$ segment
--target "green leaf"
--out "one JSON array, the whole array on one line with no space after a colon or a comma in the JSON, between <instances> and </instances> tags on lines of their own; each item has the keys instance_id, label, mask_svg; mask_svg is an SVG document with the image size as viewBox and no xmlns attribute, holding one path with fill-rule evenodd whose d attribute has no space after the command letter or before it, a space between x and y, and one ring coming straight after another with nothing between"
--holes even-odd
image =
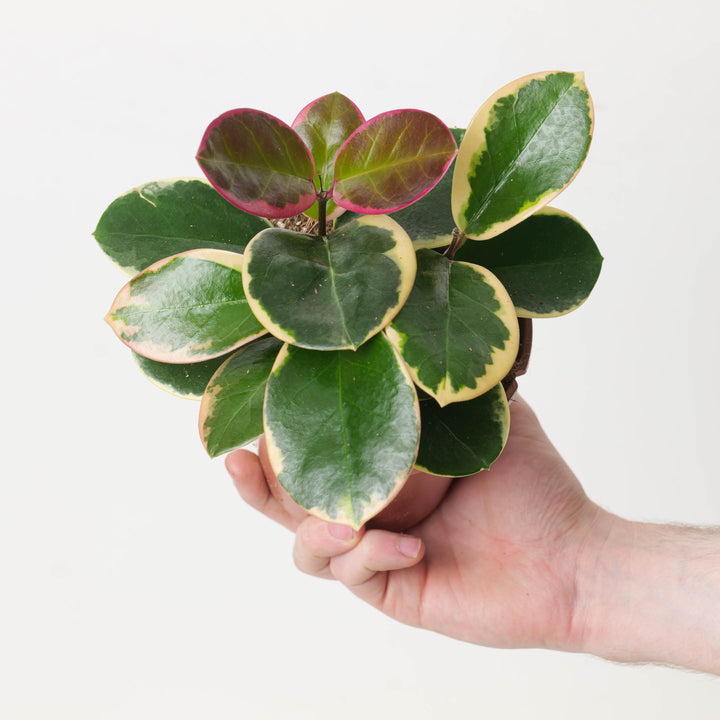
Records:
<instances>
[{"instance_id":1,"label":"green leaf","mask_svg":"<svg viewBox=\"0 0 720 720\"><path fill-rule=\"evenodd\" d=\"M387 325L400 308L410 292L415 275L415 254L409 237L397 223L384 215L360 218L323 238L276 228L265 230L256 236L246 248L243 276L246 296L255 315L272 334L287 342L304 347L324 350L356 348Z\"/></svg>"},{"instance_id":2,"label":"green leaf","mask_svg":"<svg viewBox=\"0 0 720 720\"><path fill-rule=\"evenodd\" d=\"M552 317L566 314L580 306L588 297L599 275L603 259L593 239L581 224L566 212L547 207L495 238L482 242L466 242L456 255L457 259L475 263L488 268L496 275L510 294L519 317Z\"/></svg>"},{"instance_id":3,"label":"green leaf","mask_svg":"<svg viewBox=\"0 0 720 720\"><path fill-rule=\"evenodd\" d=\"M268 218L290 217L304 211L315 202L316 194L313 182L314 164L308 149L292 128L273 116L257 110L240 109L226 112L211 123L204 135L197 156L199 164L216 190L231 203L249 213Z\"/></svg>"},{"instance_id":4,"label":"green leaf","mask_svg":"<svg viewBox=\"0 0 720 720\"><path fill-rule=\"evenodd\" d=\"M247 242L258 232L269 226L268 221L245 213L229 203L204 179L182 178L151 182L129 191L114 201L101 216L94 235L101 248L120 269L128 275L134 275L161 259L195 248L216 248L242 253Z\"/></svg>"},{"instance_id":5,"label":"green leaf","mask_svg":"<svg viewBox=\"0 0 720 720\"><path fill-rule=\"evenodd\" d=\"M180 364L162 362L150 359L133 352L133 356L141 372L156 386L172 394L185 399L197 400L201 399L212 376L229 355L224 355L206 361Z\"/></svg>"},{"instance_id":6,"label":"green leaf","mask_svg":"<svg viewBox=\"0 0 720 720\"><path fill-rule=\"evenodd\" d=\"M456 153L456 145L450 130L435 116L418 110L398 110L379 115L365 123L353 133L339 151L335 163L335 184L332 197L340 207L366 214L388 213L403 208L427 193L443 176Z\"/></svg>"},{"instance_id":7,"label":"green leaf","mask_svg":"<svg viewBox=\"0 0 720 720\"><path fill-rule=\"evenodd\" d=\"M510 297L496 277L478 265L450 261L434 250L418 250L416 281L409 298L386 332L391 341L400 352L416 384L435 398L441 406L479 396L497 384L509 371L517 354L519 339L519 326Z\"/></svg>"},{"instance_id":8,"label":"green leaf","mask_svg":"<svg viewBox=\"0 0 720 720\"><path fill-rule=\"evenodd\" d=\"M314 159L316 176L320 179L319 187L326 191L331 191L333 182L335 158L339 149L356 129L363 124L364 118L354 103L340 93L335 92L324 96L308 104L299 114L291 126L305 143Z\"/></svg>"},{"instance_id":9,"label":"green leaf","mask_svg":"<svg viewBox=\"0 0 720 720\"><path fill-rule=\"evenodd\" d=\"M473 119L460 146L453 176L452 211L457 225L470 239L483 240L496 236L524 219L550 201L570 183L581 166L589 149L593 125L593 108L582 73L559 72L534 74L517 80L495 93L480 109Z\"/></svg>"},{"instance_id":10,"label":"green leaf","mask_svg":"<svg viewBox=\"0 0 720 720\"><path fill-rule=\"evenodd\" d=\"M319 352L286 345L279 355L268 382L265 404L265 430L270 461L280 483L297 503L318 517L358 528L390 502L402 486L414 463L419 439L419 415L416 393L403 365L387 339L381 333L355 351Z\"/></svg>"},{"instance_id":11,"label":"green leaf","mask_svg":"<svg viewBox=\"0 0 720 720\"><path fill-rule=\"evenodd\" d=\"M119 293L105 319L121 340L140 355L163 362L184 363L203 361L222 355L263 334L265 330L252 314L244 295L242 284L242 255L222 250L192 250L155 263L127 283Z\"/></svg>"},{"instance_id":12,"label":"green leaf","mask_svg":"<svg viewBox=\"0 0 720 720\"><path fill-rule=\"evenodd\" d=\"M266 384L274 362L282 345L278 339L268 336L242 347L228 358L217 371L209 382L201 403L199 425L202 442L211 458L253 441L263 432L263 404Z\"/></svg>"},{"instance_id":13,"label":"green leaf","mask_svg":"<svg viewBox=\"0 0 720 720\"><path fill-rule=\"evenodd\" d=\"M440 407L434 399L421 391L419 397L422 430L416 468L437 475L453 477L467 476L488 468L499 456L507 440L510 424L508 403L502 384L498 383L495 387L482 395L473 399Z\"/></svg>"}]
</instances>

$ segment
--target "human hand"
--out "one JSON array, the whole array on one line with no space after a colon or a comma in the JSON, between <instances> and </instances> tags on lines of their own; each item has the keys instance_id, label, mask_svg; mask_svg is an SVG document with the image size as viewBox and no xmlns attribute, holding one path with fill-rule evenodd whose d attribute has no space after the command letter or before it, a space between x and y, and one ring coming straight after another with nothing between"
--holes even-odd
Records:
<instances>
[{"instance_id":1,"label":"human hand","mask_svg":"<svg viewBox=\"0 0 720 720\"><path fill-rule=\"evenodd\" d=\"M227 466L242 497L254 507L296 533L294 558L299 569L319 577L339 579L355 594L397 620L471 642L500 647L549 647L575 649L578 641L575 619L576 567L585 539L601 510L588 499L577 480L542 431L530 407L521 398L511 403L511 433L502 455L489 470L453 482L451 488L431 515L401 534L385 530L364 528L357 533L348 527L329 524L279 502L268 490L268 483L277 482L268 464L248 451L236 451L227 458Z\"/></svg>"}]
</instances>

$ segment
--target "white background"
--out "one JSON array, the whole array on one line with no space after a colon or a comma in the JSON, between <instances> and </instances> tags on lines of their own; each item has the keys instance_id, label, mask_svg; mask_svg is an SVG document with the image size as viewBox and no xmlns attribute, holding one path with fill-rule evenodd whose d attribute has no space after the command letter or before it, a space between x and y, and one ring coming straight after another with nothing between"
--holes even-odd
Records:
<instances>
[{"instance_id":1,"label":"white background","mask_svg":"<svg viewBox=\"0 0 720 720\"><path fill-rule=\"evenodd\" d=\"M520 387L595 501L629 518L720 525L720 480L717 465L719 387L717 330L719 143L717 12L710 1L612 0L593 4L570 0L494 2L366 0L353 6L327 2L118 2L17 3L0 26L2 182L2 472L0 491L0 717L9 719L364 718L719 718L720 680L668 668L620 666L589 657L536 650L502 651L472 646L393 623L334 584L302 576L291 565L291 536L241 504L220 460L209 461L197 437L197 405L163 393L145 380L102 319L124 279L103 255L90 235L107 203L134 185L164 177L201 175L193 158L207 122L232 107L259 107L289 121L309 100L336 89L352 97L368 117L387 109L419 106L455 125L465 125L485 98L516 76L547 69L584 70L596 104L596 132L588 161L574 183L554 204L576 215L594 236L606 259L599 283L587 304L570 317L536 323L531 371Z\"/></svg>"}]
</instances>

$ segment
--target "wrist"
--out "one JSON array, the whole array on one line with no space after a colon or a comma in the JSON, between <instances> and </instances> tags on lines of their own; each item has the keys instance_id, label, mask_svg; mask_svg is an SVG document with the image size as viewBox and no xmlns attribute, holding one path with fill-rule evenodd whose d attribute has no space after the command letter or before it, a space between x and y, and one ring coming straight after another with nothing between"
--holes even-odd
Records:
<instances>
[{"instance_id":1,"label":"wrist","mask_svg":"<svg viewBox=\"0 0 720 720\"><path fill-rule=\"evenodd\" d=\"M651 662L675 665L720 674L720 626L716 611L720 604L720 535L718 531L626 521L599 508L578 557L576 580L576 599L572 625L573 649L620 662Z\"/></svg>"}]
</instances>

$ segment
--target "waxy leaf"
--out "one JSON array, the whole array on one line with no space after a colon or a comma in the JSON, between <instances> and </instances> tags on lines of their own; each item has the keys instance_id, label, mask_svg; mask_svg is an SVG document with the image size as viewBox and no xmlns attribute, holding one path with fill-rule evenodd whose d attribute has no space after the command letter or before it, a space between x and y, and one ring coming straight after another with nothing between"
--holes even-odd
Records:
<instances>
[{"instance_id":1,"label":"waxy leaf","mask_svg":"<svg viewBox=\"0 0 720 720\"><path fill-rule=\"evenodd\" d=\"M323 350L356 348L387 325L401 307L411 290L415 275L416 261L412 243L403 229L387 216L361 217L322 238L276 228L265 230L256 236L246 248L243 276L246 296L255 315L273 335L294 345Z\"/></svg>"},{"instance_id":2,"label":"waxy leaf","mask_svg":"<svg viewBox=\"0 0 720 720\"><path fill-rule=\"evenodd\" d=\"M449 260L434 250L418 250L416 281L409 298L385 333L399 350L415 382L443 406L453 402L469 400L482 394L498 383L509 371L517 354L519 339L518 322L510 297L494 275L480 266Z\"/></svg>"},{"instance_id":3,"label":"waxy leaf","mask_svg":"<svg viewBox=\"0 0 720 720\"><path fill-rule=\"evenodd\" d=\"M459 149L453 176L452 211L458 228L470 238L484 240L495 236L521 221L549 202L570 183L581 166L589 148L593 125L593 108L582 73L557 72L531 75L517 80L498 91L481 107L469 126Z\"/></svg>"},{"instance_id":4,"label":"waxy leaf","mask_svg":"<svg viewBox=\"0 0 720 720\"><path fill-rule=\"evenodd\" d=\"M431 474L453 477L470 475L490 467L500 454L507 440L510 424L510 415L505 391L500 383L480 396L464 402L453 403L441 408L433 398L420 391L419 396L422 429L419 449L415 467Z\"/></svg>"},{"instance_id":5,"label":"waxy leaf","mask_svg":"<svg viewBox=\"0 0 720 720\"><path fill-rule=\"evenodd\" d=\"M335 162L335 184L332 197L339 206L366 214L378 214L396 211L408 205L422 196L435 186L446 171L456 153L456 144L450 131L436 116L417 110L397 110L376 116L359 127L340 149Z\"/></svg>"},{"instance_id":6,"label":"waxy leaf","mask_svg":"<svg viewBox=\"0 0 720 720\"><path fill-rule=\"evenodd\" d=\"M333 182L335 158L339 149L356 129L363 124L364 118L355 104L342 94L336 92L324 96L310 103L299 113L292 126L295 131L305 143L314 159L316 183L318 190L331 191Z\"/></svg>"},{"instance_id":7,"label":"waxy leaf","mask_svg":"<svg viewBox=\"0 0 720 720\"><path fill-rule=\"evenodd\" d=\"M223 355L206 361L180 364L161 362L144 357L134 352L133 356L142 373L156 386L172 394L185 399L200 400L204 393L206 387L213 375L229 355Z\"/></svg>"},{"instance_id":8,"label":"waxy leaf","mask_svg":"<svg viewBox=\"0 0 720 720\"><path fill-rule=\"evenodd\" d=\"M101 248L122 271L133 276L157 261L196 248L224 249L241 253L251 238L269 225L267 220L247 214L229 203L205 180L190 178L181 178L151 182L133 189L115 200L101 216L94 235Z\"/></svg>"},{"instance_id":9,"label":"waxy leaf","mask_svg":"<svg viewBox=\"0 0 720 720\"><path fill-rule=\"evenodd\" d=\"M242 347L230 356L217 371L209 382L201 403L199 421L201 440L210 456L214 457L255 440L263 431L263 403L267 381L282 343L274 337L266 336Z\"/></svg>"},{"instance_id":10,"label":"waxy leaf","mask_svg":"<svg viewBox=\"0 0 720 720\"><path fill-rule=\"evenodd\" d=\"M436 248L449 245L452 239L452 233L455 226L451 211L452 163L449 169L435 187L418 200L405 208L389 215L403 227L410 237L416 250L423 248ZM362 215L347 210L335 223L336 228ZM452 127L451 131L457 143L462 140L465 130Z\"/></svg>"},{"instance_id":11,"label":"waxy leaf","mask_svg":"<svg viewBox=\"0 0 720 720\"><path fill-rule=\"evenodd\" d=\"M315 202L316 194L313 182L314 164L310 152L298 135L287 125L273 116L257 110L239 109L226 112L211 123L204 135L197 156L199 164L216 190L231 203L249 213L268 218L283 218L295 215L307 209Z\"/></svg>"},{"instance_id":12,"label":"waxy leaf","mask_svg":"<svg viewBox=\"0 0 720 720\"><path fill-rule=\"evenodd\" d=\"M603 259L591 236L579 222L563 211L546 207L496 238L479 243L467 242L456 254L457 259L479 264L491 270L503 284L513 301L518 316L532 318L557 316L566 314L580 306L588 297L599 275Z\"/></svg>"},{"instance_id":13,"label":"waxy leaf","mask_svg":"<svg viewBox=\"0 0 720 720\"><path fill-rule=\"evenodd\" d=\"M119 293L105 319L121 340L139 354L161 362L182 363L204 361L224 354L265 333L265 329L254 317L246 301L242 285L242 255L222 250L192 250L155 263L127 283Z\"/></svg>"},{"instance_id":14,"label":"waxy leaf","mask_svg":"<svg viewBox=\"0 0 720 720\"><path fill-rule=\"evenodd\" d=\"M358 528L390 502L403 485L414 463L419 439L419 413L416 393L405 368L387 339L380 333L356 351L317 352L288 345L280 353L268 382L265 403L265 431L270 461L280 483L296 502L318 517Z\"/></svg>"}]
</instances>

